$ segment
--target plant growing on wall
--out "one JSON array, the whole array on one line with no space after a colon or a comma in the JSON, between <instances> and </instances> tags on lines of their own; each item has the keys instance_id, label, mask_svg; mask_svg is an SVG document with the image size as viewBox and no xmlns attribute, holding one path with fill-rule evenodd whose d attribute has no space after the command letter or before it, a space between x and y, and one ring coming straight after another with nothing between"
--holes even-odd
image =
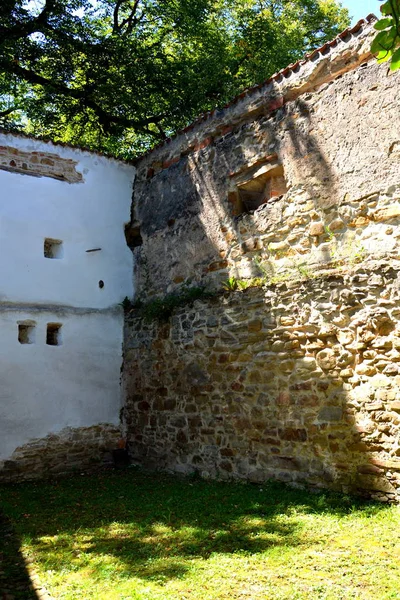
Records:
<instances>
[{"instance_id":1,"label":"plant growing on wall","mask_svg":"<svg viewBox=\"0 0 400 600\"><path fill-rule=\"evenodd\" d=\"M150 322L155 320L162 321L167 321L171 316L175 309L185 306L191 306L196 300L213 297L215 294L204 287L204 286L184 284L175 291L153 299L145 301L138 299L133 303L126 298L122 304L126 311L135 310L145 321Z\"/></svg>"},{"instance_id":2,"label":"plant growing on wall","mask_svg":"<svg viewBox=\"0 0 400 600\"><path fill-rule=\"evenodd\" d=\"M239 285L239 283L236 277L232 276L222 283L223 289L226 291L234 291L238 289Z\"/></svg>"},{"instance_id":3,"label":"plant growing on wall","mask_svg":"<svg viewBox=\"0 0 400 600\"><path fill-rule=\"evenodd\" d=\"M377 55L377 59L379 63L390 61L390 69L393 71L400 68L400 0L387 0L380 8L383 17L373 26L378 32L373 41L371 47L371 51Z\"/></svg>"}]
</instances>

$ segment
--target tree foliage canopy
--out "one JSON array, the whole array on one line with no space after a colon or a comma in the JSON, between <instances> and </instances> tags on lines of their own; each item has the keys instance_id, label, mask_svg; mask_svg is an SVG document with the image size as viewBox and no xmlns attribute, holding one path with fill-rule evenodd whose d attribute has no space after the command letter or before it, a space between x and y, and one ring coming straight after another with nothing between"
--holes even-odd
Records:
<instances>
[{"instance_id":1,"label":"tree foliage canopy","mask_svg":"<svg viewBox=\"0 0 400 600\"><path fill-rule=\"evenodd\" d=\"M264 80L274 72L298 59L305 53L331 39L349 24L348 12L334 0L2 0L0 8L0 125L7 127L17 126L34 133L127 157L137 154L189 122L199 113L223 104L245 87Z\"/></svg>"}]
</instances>

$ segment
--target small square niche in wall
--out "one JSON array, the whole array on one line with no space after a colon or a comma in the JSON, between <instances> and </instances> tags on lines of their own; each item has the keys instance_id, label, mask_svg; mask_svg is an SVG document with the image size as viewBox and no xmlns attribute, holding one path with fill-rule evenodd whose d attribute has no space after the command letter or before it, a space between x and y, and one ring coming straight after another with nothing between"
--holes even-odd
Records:
<instances>
[{"instance_id":1,"label":"small square niche in wall","mask_svg":"<svg viewBox=\"0 0 400 600\"><path fill-rule=\"evenodd\" d=\"M35 343L35 334L36 322L28 320L24 321L18 322L18 340L20 344L31 344Z\"/></svg>"},{"instance_id":2,"label":"small square niche in wall","mask_svg":"<svg viewBox=\"0 0 400 600\"><path fill-rule=\"evenodd\" d=\"M64 253L63 246L63 241L49 238L44 238L44 257L52 259L59 259L63 258Z\"/></svg>"},{"instance_id":3,"label":"small square niche in wall","mask_svg":"<svg viewBox=\"0 0 400 600\"><path fill-rule=\"evenodd\" d=\"M60 323L47 323L46 343L47 345L58 346L62 344L62 336L61 332L62 326Z\"/></svg>"}]
</instances>

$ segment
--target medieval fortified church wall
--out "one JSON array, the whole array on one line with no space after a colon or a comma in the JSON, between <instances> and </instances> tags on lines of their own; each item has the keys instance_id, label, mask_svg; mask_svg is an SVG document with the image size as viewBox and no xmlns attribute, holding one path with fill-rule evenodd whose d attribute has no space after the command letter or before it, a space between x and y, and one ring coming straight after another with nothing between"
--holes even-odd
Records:
<instances>
[{"instance_id":1,"label":"medieval fortified church wall","mask_svg":"<svg viewBox=\"0 0 400 600\"><path fill-rule=\"evenodd\" d=\"M244 92L223 110L208 114L132 166L85 151L0 133L0 318L1 322L0 479L11 480L49 475L109 458L123 431L132 459L142 464L184 473L199 472L203 477L239 478L257 482L273 477L286 482L368 494L386 501L400 498L400 189L399 72L393 74L370 55L371 19L366 19L296 65L283 70L266 83ZM171 292L177 298L196 293L200 298L159 319ZM126 295L140 301L126 311L122 392L120 386L123 316L120 304Z\"/></svg>"},{"instance_id":2,"label":"medieval fortified church wall","mask_svg":"<svg viewBox=\"0 0 400 600\"><path fill-rule=\"evenodd\" d=\"M400 172L399 87L400 73L393 74L370 55L371 19L365 20L301 62L288 68L261 86L246 91L223 110L209 114L139 161L134 189L131 233L138 297L144 305L127 312L125 331L124 385L126 397L124 420L130 451L136 462L184 473L196 471L205 477L238 478L259 482L271 477L288 482L367 494L387 501L400 497ZM186 286L204 286L211 294L177 309L165 321L143 317L162 309L161 301L169 293L184 295ZM231 277L230 287L250 288L223 291L223 282Z\"/></svg>"},{"instance_id":3,"label":"medieval fortified church wall","mask_svg":"<svg viewBox=\"0 0 400 600\"><path fill-rule=\"evenodd\" d=\"M116 448L120 437L119 414L121 408L120 373L122 357L123 310L118 304L126 297L133 295L132 277L133 257L125 242L124 225L130 219L131 189L135 171L134 166L91 153L20 136L0 134L0 364L0 480L10 480L43 476L93 464L110 457L110 450Z\"/></svg>"}]
</instances>

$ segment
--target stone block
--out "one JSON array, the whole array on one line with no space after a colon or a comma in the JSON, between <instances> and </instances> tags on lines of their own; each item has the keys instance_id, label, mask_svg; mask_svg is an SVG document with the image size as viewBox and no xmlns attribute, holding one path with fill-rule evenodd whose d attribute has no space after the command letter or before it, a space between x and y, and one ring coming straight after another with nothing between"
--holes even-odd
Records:
<instances>
[{"instance_id":1,"label":"stone block","mask_svg":"<svg viewBox=\"0 0 400 600\"><path fill-rule=\"evenodd\" d=\"M251 332L257 332L261 331L262 327L262 321L258 319L255 319L248 322L248 331Z\"/></svg>"},{"instance_id":2,"label":"stone block","mask_svg":"<svg viewBox=\"0 0 400 600\"><path fill-rule=\"evenodd\" d=\"M384 405L382 402L378 401L374 402L366 403L365 405L365 409L368 411L377 411L382 410L384 409Z\"/></svg>"},{"instance_id":3,"label":"stone block","mask_svg":"<svg viewBox=\"0 0 400 600\"><path fill-rule=\"evenodd\" d=\"M289 427L284 429L280 429L278 433L280 438L283 440L305 442L308 438L306 429L302 428L295 428Z\"/></svg>"},{"instance_id":4,"label":"stone block","mask_svg":"<svg viewBox=\"0 0 400 600\"><path fill-rule=\"evenodd\" d=\"M310 224L309 231L309 235L312 236L319 236L324 234L325 232L325 227L323 223L321 222L315 222Z\"/></svg>"},{"instance_id":5,"label":"stone block","mask_svg":"<svg viewBox=\"0 0 400 600\"><path fill-rule=\"evenodd\" d=\"M400 205L398 204L376 210L373 214L374 221L379 222L386 221L400 216Z\"/></svg>"},{"instance_id":6,"label":"stone block","mask_svg":"<svg viewBox=\"0 0 400 600\"><path fill-rule=\"evenodd\" d=\"M342 420L343 416L343 411L342 407L334 406L325 406L321 408L318 414L318 421L323 422L337 422Z\"/></svg>"},{"instance_id":7,"label":"stone block","mask_svg":"<svg viewBox=\"0 0 400 600\"><path fill-rule=\"evenodd\" d=\"M357 467L357 469L358 473L367 475L372 474L372 475L379 474L383 473L383 469L376 465L372 464L364 464L366 465L361 465Z\"/></svg>"},{"instance_id":8,"label":"stone block","mask_svg":"<svg viewBox=\"0 0 400 600\"><path fill-rule=\"evenodd\" d=\"M388 480L383 477L379 477L367 474L365 475L359 473L356 482L358 488L363 489L384 492L395 493L396 491L395 487Z\"/></svg>"},{"instance_id":9,"label":"stone block","mask_svg":"<svg viewBox=\"0 0 400 600\"><path fill-rule=\"evenodd\" d=\"M324 370L330 370L335 369L337 361L334 351L329 348L327 348L317 353L316 358L317 363L320 368Z\"/></svg>"}]
</instances>

